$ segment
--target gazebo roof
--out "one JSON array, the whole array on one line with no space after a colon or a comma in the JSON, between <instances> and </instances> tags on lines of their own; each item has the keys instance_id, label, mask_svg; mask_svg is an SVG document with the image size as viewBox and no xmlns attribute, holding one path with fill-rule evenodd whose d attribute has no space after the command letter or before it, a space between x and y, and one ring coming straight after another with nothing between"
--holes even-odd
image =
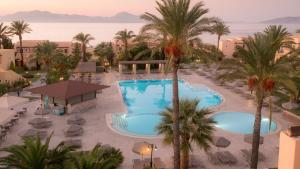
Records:
<instances>
[{"instance_id":1,"label":"gazebo roof","mask_svg":"<svg viewBox=\"0 0 300 169\"><path fill-rule=\"evenodd\" d=\"M73 72L76 73L96 73L96 62L88 61L90 62L81 62L83 61L79 62L77 66L76 67Z\"/></svg>"},{"instance_id":2,"label":"gazebo roof","mask_svg":"<svg viewBox=\"0 0 300 169\"><path fill-rule=\"evenodd\" d=\"M41 94L45 96L63 99L68 99L85 94L99 90L109 87L110 86L91 84L79 81L69 80L66 81L63 81L56 83L44 86L28 89L27 91L37 94Z\"/></svg>"}]
</instances>

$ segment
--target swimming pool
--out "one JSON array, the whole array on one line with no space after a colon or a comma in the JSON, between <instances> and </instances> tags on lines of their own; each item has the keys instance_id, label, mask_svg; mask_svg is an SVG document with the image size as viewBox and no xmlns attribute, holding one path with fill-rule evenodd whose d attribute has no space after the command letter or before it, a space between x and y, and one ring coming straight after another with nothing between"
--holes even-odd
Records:
<instances>
[{"instance_id":1,"label":"swimming pool","mask_svg":"<svg viewBox=\"0 0 300 169\"><path fill-rule=\"evenodd\" d=\"M119 86L122 94L123 100L127 107L128 113L119 113L112 115L112 127L117 130L124 133L132 135L141 136L157 136L157 131L156 133L155 128L159 123L161 119L159 113L161 112L167 107L172 105L172 80L131 80L127 81L120 81ZM201 108L212 107L221 104L222 100L221 96L204 85L193 86L180 79L179 84L179 90L180 98L186 98L193 99L197 98L201 100L198 106Z\"/></svg>"},{"instance_id":2,"label":"swimming pool","mask_svg":"<svg viewBox=\"0 0 300 169\"><path fill-rule=\"evenodd\" d=\"M216 127L217 127L230 132L242 134L249 134L253 133L253 126L255 119L255 118L254 114L249 113L237 112L220 112L211 117L217 122ZM276 123L272 121L270 131L269 128L269 119L264 117L262 117L261 124L261 134L266 134L271 132L276 131L277 127Z\"/></svg>"}]
</instances>

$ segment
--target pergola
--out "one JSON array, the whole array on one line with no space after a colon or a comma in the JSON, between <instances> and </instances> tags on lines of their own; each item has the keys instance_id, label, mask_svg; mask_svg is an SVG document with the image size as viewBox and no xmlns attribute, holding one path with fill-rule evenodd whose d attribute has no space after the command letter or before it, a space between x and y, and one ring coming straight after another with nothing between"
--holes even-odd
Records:
<instances>
[{"instance_id":1,"label":"pergola","mask_svg":"<svg viewBox=\"0 0 300 169\"><path fill-rule=\"evenodd\" d=\"M137 70L137 64L141 64L145 65L145 70L148 74L151 73L151 68L150 68L151 66L149 65L154 64L158 64L159 66L159 72L164 72L164 68L166 63L167 65L167 61L165 60L143 60L141 61L119 61L119 73L123 73L123 66L126 65L132 65L132 73L135 74L136 74Z\"/></svg>"},{"instance_id":2,"label":"pergola","mask_svg":"<svg viewBox=\"0 0 300 169\"><path fill-rule=\"evenodd\" d=\"M79 62L77 66L76 67L73 72L76 73L96 73L96 62L88 61L90 62L81 62L83 61Z\"/></svg>"},{"instance_id":3,"label":"pergola","mask_svg":"<svg viewBox=\"0 0 300 169\"><path fill-rule=\"evenodd\" d=\"M46 95L47 96L50 103L64 105L62 106L67 106L68 104L72 105L91 100L96 98L96 94L98 90L101 90L106 88L110 86L92 84L79 81L69 80L65 81L60 81L60 82L30 89L26 90L35 94L40 94L41 96L42 101Z\"/></svg>"}]
</instances>

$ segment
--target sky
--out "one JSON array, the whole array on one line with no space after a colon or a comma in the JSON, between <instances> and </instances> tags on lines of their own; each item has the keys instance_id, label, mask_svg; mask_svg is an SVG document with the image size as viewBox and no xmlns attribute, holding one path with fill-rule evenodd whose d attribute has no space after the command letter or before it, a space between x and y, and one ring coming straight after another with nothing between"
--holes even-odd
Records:
<instances>
[{"instance_id":1,"label":"sky","mask_svg":"<svg viewBox=\"0 0 300 169\"><path fill-rule=\"evenodd\" d=\"M66 14L79 14L93 16L111 16L117 13L124 11L139 15L145 12L155 12L155 0L0 0L0 15L4 15L14 13L20 11L40 10ZM252 22L275 18L277 17L296 16L300 16L300 0L203 0L206 6L210 11L209 16L214 16L219 17L226 21L237 21ZM190 0L194 3L201 0Z\"/></svg>"}]
</instances>

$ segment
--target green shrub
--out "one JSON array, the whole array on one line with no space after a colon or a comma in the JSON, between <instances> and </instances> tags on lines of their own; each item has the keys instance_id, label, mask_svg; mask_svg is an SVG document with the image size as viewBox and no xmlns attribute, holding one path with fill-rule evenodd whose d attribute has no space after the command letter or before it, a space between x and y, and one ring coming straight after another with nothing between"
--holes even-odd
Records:
<instances>
[{"instance_id":1,"label":"green shrub","mask_svg":"<svg viewBox=\"0 0 300 169\"><path fill-rule=\"evenodd\" d=\"M30 79L34 78L34 74L30 73L26 73L22 75L24 78Z\"/></svg>"}]
</instances>

